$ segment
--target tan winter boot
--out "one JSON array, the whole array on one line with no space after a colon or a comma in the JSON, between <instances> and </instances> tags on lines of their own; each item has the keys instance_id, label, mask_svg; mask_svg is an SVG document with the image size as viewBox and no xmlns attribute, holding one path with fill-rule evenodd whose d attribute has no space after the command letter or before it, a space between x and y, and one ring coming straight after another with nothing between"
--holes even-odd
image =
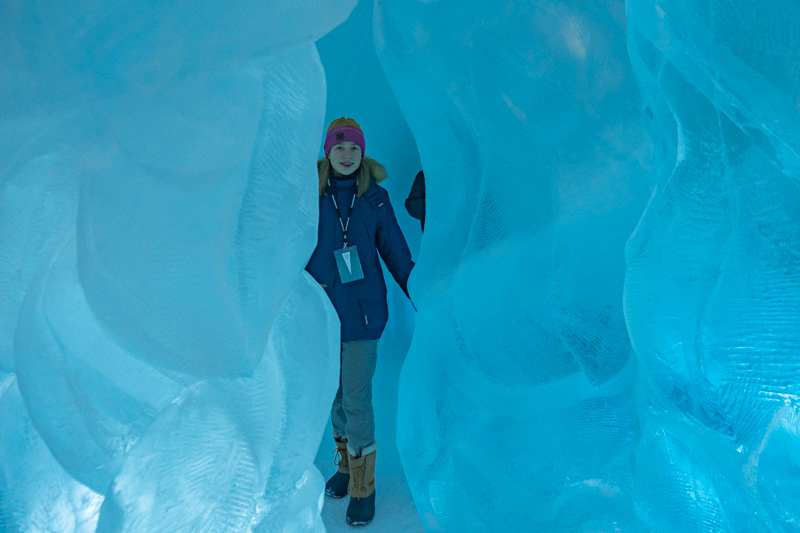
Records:
<instances>
[{"instance_id":1,"label":"tan winter boot","mask_svg":"<svg viewBox=\"0 0 800 533\"><path fill-rule=\"evenodd\" d=\"M350 472L347 448L347 440L335 438L336 446L334 462L338 467L337 472L327 481L325 491L327 495L336 498L343 498L348 492L348 487L350 480Z\"/></svg>"},{"instance_id":2,"label":"tan winter boot","mask_svg":"<svg viewBox=\"0 0 800 533\"><path fill-rule=\"evenodd\" d=\"M375 509L375 473L376 451L373 446L371 451L365 448L360 457L349 456L350 470L350 481L348 487L348 493L351 498L348 506L346 519L348 524L353 526L369 524L373 520Z\"/></svg>"}]
</instances>

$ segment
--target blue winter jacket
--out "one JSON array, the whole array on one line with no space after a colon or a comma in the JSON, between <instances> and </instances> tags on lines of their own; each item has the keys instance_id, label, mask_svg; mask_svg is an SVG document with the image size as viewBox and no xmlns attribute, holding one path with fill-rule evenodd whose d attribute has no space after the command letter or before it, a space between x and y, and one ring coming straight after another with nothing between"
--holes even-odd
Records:
<instances>
[{"instance_id":1,"label":"blue winter jacket","mask_svg":"<svg viewBox=\"0 0 800 533\"><path fill-rule=\"evenodd\" d=\"M355 180L340 181L331 179L327 193L319 198L319 221L317 246L310 259L306 269L324 288L338 314L341 324L341 342L379 339L388 321L387 291L378 255L383 259L389 271L406 294L408 277L414 265L408 246L399 227L386 190L379 186L373 178L369 189L360 197L356 198L352 210L348 209L355 190ZM348 246L356 246L364 275L363 279L345 284L341 283L333 252L343 247L343 233L331 194L335 194L345 219L349 210Z\"/></svg>"}]
</instances>

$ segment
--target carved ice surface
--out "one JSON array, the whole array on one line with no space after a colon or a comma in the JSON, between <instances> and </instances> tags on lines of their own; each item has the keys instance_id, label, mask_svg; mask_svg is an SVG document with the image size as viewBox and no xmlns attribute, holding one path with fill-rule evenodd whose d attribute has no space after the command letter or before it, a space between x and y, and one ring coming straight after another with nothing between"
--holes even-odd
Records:
<instances>
[{"instance_id":1,"label":"carved ice surface","mask_svg":"<svg viewBox=\"0 0 800 533\"><path fill-rule=\"evenodd\" d=\"M315 162L324 116L325 82L314 41L344 20L356 1L206 2L157 3L84 1L65 4L31 1L0 4L0 384L0 531L321 531L322 478L312 463L337 384L338 320L324 293L302 270L315 245L317 192Z\"/></svg>"},{"instance_id":2,"label":"carved ice surface","mask_svg":"<svg viewBox=\"0 0 800 533\"><path fill-rule=\"evenodd\" d=\"M418 146L428 188L425 235L410 287L418 312L414 340L401 377L397 434L404 467L419 512L428 531L629 531L796 532L800 521L800 142L800 12L794 0L415 0L375 1L374 47ZM320 531L321 475L311 464L336 386L338 322L323 292L302 272L316 233L316 160L324 123L325 81L313 42L347 18L357 0L119 2L91 0L70 3L29 0L0 2L0 531L118 532L187 531ZM345 49L337 80L374 88L359 72L360 51ZM372 126L372 146L391 147L396 130ZM391 122L378 105L362 106L376 113L361 123Z\"/></svg>"},{"instance_id":3,"label":"carved ice surface","mask_svg":"<svg viewBox=\"0 0 800 533\"><path fill-rule=\"evenodd\" d=\"M624 3L546 0L519 2L427 2L379 1L376 13L376 49L417 142L426 177L428 214L419 262L412 276L411 293L419 310L413 343L401 376L398 419L398 444L415 501L427 528L432 531L519 531L636 529L639 525L632 493L632 454L640 431L633 393L637 365L626 333L621 298L625 271L624 247L651 193L649 172L650 145L642 116L642 106L626 52Z\"/></svg>"},{"instance_id":4,"label":"carved ice surface","mask_svg":"<svg viewBox=\"0 0 800 533\"><path fill-rule=\"evenodd\" d=\"M398 443L415 502L429 531L797 531L800 514L800 431L798 405L800 353L800 75L800 13L795 2L641 0L617 1L534 0L515 2L377 0L375 38L379 57L418 144L428 190L425 238L410 286L418 311L415 336L399 385Z\"/></svg>"},{"instance_id":5,"label":"carved ice surface","mask_svg":"<svg viewBox=\"0 0 800 533\"><path fill-rule=\"evenodd\" d=\"M800 526L800 242L800 10L794 1L769 0L757 3L702 0L632 1L628 3L628 37L631 61L646 104L657 155L658 185L626 250L628 265L625 287L625 311L631 338L637 353L648 410L636 454L636 502L649 526L659 531L797 531Z\"/></svg>"}]
</instances>

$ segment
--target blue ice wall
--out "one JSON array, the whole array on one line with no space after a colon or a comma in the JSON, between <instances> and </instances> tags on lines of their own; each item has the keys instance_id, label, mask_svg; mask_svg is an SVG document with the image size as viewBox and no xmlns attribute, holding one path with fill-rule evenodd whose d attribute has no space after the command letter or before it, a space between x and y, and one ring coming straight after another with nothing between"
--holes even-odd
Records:
<instances>
[{"instance_id":1,"label":"blue ice wall","mask_svg":"<svg viewBox=\"0 0 800 533\"><path fill-rule=\"evenodd\" d=\"M637 365L626 330L621 299L625 272L624 247L652 191L651 146L642 113L642 104L626 51L625 10L623 2L537 1L508 3L379 1L375 13L376 50L415 137L428 181L426 230L410 290L419 311L413 343L401 375L398 420L398 444L412 491L424 523L430 531L526 531L635 530L643 526L635 510L633 453L639 438L638 406L634 394Z\"/></svg>"},{"instance_id":2,"label":"blue ice wall","mask_svg":"<svg viewBox=\"0 0 800 533\"><path fill-rule=\"evenodd\" d=\"M401 379L398 435L404 464L422 519L430 531L796 531L798 516L798 416L797 367L800 355L800 192L798 186L800 71L797 66L800 12L792 2L583 2L531 1L488 5L482 2L380 2L375 19L378 54L416 138L428 180L428 223L411 291L419 300L416 334Z\"/></svg>"},{"instance_id":3,"label":"blue ice wall","mask_svg":"<svg viewBox=\"0 0 800 533\"><path fill-rule=\"evenodd\" d=\"M796 58L800 45L800 10L795 2L643 1L628 2L628 38L631 61L647 108L646 113L656 148L658 185L626 250L625 315L640 364L644 422L635 461L637 508L650 529L667 531L797 531L800 505L800 383L797 378L800 361L800 109L800 69Z\"/></svg>"},{"instance_id":4,"label":"blue ice wall","mask_svg":"<svg viewBox=\"0 0 800 533\"><path fill-rule=\"evenodd\" d=\"M398 445L419 513L428 531L691 531L704 532L797 531L800 481L797 365L800 352L800 68L800 9L791 1L673 0L378 1L202 2L164 4L87 1L69 5L31 0L0 6L0 531L221 531L320 531L321 476L311 465L335 387L338 324L322 292L301 271L314 245L316 192L315 162L326 123L344 114L365 126L368 153L387 165L392 202L419 261L409 284L417 308L416 331L400 382ZM400 206L419 167L426 171L429 207L424 240ZM400 297L387 335L404 336L411 328L408 304Z\"/></svg>"},{"instance_id":5,"label":"blue ice wall","mask_svg":"<svg viewBox=\"0 0 800 533\"><path fill-rule=\"evenodd\" d=\"M323 479L313 463L338 380L339 322L324 292L303 270L315 245L317 218L316 156L324 119L325 79L314 41L346 19L356 2L303 1L269 2L73 2L66 4L32 1L0 4L0 356L0 530L6 532L325 531L320 518Z\"/></svg>"}]
</instances>

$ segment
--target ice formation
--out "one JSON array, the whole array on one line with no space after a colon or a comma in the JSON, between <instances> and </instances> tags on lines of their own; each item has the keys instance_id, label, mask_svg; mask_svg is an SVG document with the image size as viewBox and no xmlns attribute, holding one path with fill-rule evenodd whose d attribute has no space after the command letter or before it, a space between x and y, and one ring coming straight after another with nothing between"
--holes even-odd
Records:
<instances>
[{"instance_id":1,"label":"ice formation","mask_svg":"<svg viewBox=\"0 0 800 533\"><path fill-rule=\"evenodd\" d=\"M323 479L312 463L337 384L338 321L322 290L302 271L316 241L316 159L324 112L325 82L314 41L347 18L356 1L219 2L131 3L88 1L68 5L34 0L0 5L0 119L2 167L0 180L0 531L322 531L320 511Z\"/></svg>"},{"instance_id":2,"label":"ice formation","mask_svg":"<svg viewBox=\"0 0 800 533\"><path fill-rule=\"evenodd\" d=\"M800 194L797 187L800 129L799 12L792 2L654 1L622 1L416 2L381 0L376 11L375 46L417 142L428 185L428 219L418 265L409 285L419 311L414 340L400 380L398 444L418 509L429 531L796 531L799 499L797 362L800 355ZM655 189L632 238L627 240Z\"/></svg>"},{"instance_id":3,"label":"ice formation","mask_svg":"<svg viewBox=\"0 0 800 533\"><path fill-rule=\"evenodd\" d=\"M388 77L416 139L428 184L428 219L411 290L418 312L413 343L401 376L398 421L398 445L419 512L429 531L575 531L583 527L638 527L631 491L631 458L639 429L633 393L636 368L623 317L624 244L635 226L650 193L649 144L637 87L627 58L623 2L547 1L511 3L457 2L414 3L382 1L376 11L376 45ZM446 19L448 32L439 31Z\"/></svg>"},{"instance_id":4,"label":"ice formation","mask_svg":"<svg viewBox=\"0 0 800 533\"><path fill-rule=\"evenodd\" d=\"M632 0L628 6L628 37L631 61L645 102L657 155L658 187L626 249L625 315L641 369L642 402L647 409L635 458L637 508L650 528L661 531L797 531L800 520L800 209L800 73L797 54L800 49L800 10L795 2L650 1Z\"/></svg>"},{"instance_id":5,"label":"ice formation","mask_svg":"<svg viewBox=\"0 0 800 533\"><path fill-rule=\"evenodd\" d=\"M374 49L415 139L428 184L428 218L410 293L418 310L415 337L401 377L397 440L415 503L428 531L796 531L800 508L800 12L792 0L375 0ZM0 3L0 531L318 531L322 479L311 463L336 386L338 323L323 294L301 271L314 246L316 178L313 169L324 125L325 80L313 42L347 18L357 1ZM341 51L346 69L336 72L340 84L361 90L358 105L380 150L408 154L410 140L397 141L397 117L364 100L377 90L357 75L363 51L326 44L334 58ZM409 156L386 152L390 163L410 169Z\"/></svg>"}]
</instances>

